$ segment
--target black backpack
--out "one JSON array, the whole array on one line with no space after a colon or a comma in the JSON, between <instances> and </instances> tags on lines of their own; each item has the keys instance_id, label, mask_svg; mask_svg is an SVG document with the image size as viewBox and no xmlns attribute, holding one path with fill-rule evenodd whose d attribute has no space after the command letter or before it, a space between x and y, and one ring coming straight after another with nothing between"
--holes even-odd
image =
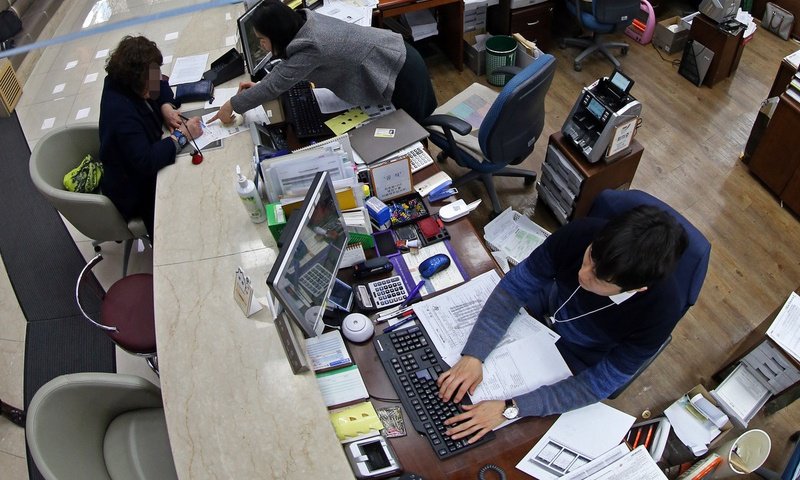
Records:
<instances>
[{"instance_id":1,"label":"black backpack","mask_svg":"<svg viewBox=\"0 0 800 480\"><path fill-rule=\"evenodd\" d=\"M0 12L0 42L4 42L9 39L17 35L22 29L22 24L20 19L14 10L9 9Z\"/></svg>"}]
</instances>

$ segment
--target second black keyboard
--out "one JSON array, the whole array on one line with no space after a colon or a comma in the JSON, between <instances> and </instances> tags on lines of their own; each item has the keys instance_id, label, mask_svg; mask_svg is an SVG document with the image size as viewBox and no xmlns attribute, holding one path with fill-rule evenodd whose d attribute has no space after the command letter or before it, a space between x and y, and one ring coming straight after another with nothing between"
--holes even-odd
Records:
<instances>
[{"instance_id":1,"label":"second black keyboard","mask_svg":"<svg viewBox=\"0 0 800 480\"><path fill-rule=\"evenodd\" d=\"M379 357L416 431L427 437L436 455L441 459L449 458L471 448L482 444L494 438L494 433L490 432L474 444L467 444L468 437L455 441L445 434L446 427L443 421L464 411L460 405L452 402L444 402L439 399L436 381L447 367L444 363L424 330L418 326L412 327L376 336L374 342ZM461 404L469 404L469 400L465 398Z\"/></svg>"},{"instance_id":2,"label":"second black keyboard","mask_svg":"<svg viewBox=\"0 0 800 480\"><path fill-rule=\"evenodd\" d=\"M294 126L295 133L298 139L302 139L317 138L325 136L333 136L333 132L325 125L323 114L321 113L310 83L305 81L301 81L296 84L282 96L282 102L287 121Z\"/></svg>"}]
</instances>

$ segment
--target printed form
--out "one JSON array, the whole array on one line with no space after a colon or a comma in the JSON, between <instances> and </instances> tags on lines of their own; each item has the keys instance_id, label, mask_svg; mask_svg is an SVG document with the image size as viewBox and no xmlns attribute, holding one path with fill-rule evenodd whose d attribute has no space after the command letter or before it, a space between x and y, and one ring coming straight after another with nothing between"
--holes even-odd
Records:
<instances>
[{"instance_id":1,"label":"printed form","mask_svg":"<svg viewBox=\"0 0 800 480\"><path fill-rule=\"evenodd\" d=\"M521 309L506 334L484 363L483 380L471 397L473 402L494 399L505 399L522 394L571 376L571 372L555 346L559 336L526 313ZM454 365L460 358L462 350L486 300L501 279L496 271L490 271L475 278L465 284L446 293L414 305L414 310L443 359L449 365Z\"/></svg>"}]
</instances>

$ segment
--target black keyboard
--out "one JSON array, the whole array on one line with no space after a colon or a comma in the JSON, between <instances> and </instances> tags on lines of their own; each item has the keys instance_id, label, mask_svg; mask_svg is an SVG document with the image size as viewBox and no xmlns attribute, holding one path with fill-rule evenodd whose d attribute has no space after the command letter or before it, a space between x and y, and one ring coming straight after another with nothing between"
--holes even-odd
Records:
<instances>
[{"instance_id":1,"label":"black keyboard","mask_svg":"<svg viewBox=\"0 0 800 480\"><path fill-rule=\"evenodd\" d=\"M444 433L447 428L443 423L446 419L463 412L459 404L440 401L436 381L441 373L447 368L427 335L421 327L413 326L374 337L374 344L383 365L416 431L427 437L436 455L441 459L452 457L466 450L482 444L494 438L494 433L490 432L474 444L467 444L468 438L453 440ZM465 397L461 404L470 404L469 400Z\"/></svg>"},{"instance_id":2,"label":"black keyboard","mask_svg":"<svg viewBox=\"0 0 800 480\"><path fill-rule=\"evenodd\" d=\"M333 136L333 132L324 124L325 119L320 111L319 107L309 82L303 81L296 84L282 96L282 102L287 121L294 126L295 133L298 139L303 139L316 138L326 136Z\"/></svg>"}]
</instances>

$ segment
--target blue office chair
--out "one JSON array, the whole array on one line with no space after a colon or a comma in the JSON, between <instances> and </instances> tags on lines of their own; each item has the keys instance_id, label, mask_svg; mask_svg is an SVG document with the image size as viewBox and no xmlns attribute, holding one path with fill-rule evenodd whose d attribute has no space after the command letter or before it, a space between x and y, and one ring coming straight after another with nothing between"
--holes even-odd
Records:
<instances>
[{"instance_id":1,"label":"blue office chair","mask_svg":"<svg viewBox=\"0 0 800 480\"><path fill-rule=\"evenodd\" d=\"M707 272L710 257L711 245L702 233L680 214L664 202L643 191L635 190L622 191L618 190L604 190L594 199L588 217L612 218L636 207L642 205L654 206L671 213L684 228L688 238L688 245L678 262L672 275L676 276L679 284L685 287L679 294L676 300L681 306L681 317L696 303ZM670 335L656 353L622 386L609 396L610 400L616 398L639 376L666 347L672 339Z\"/></svg>"},{"instance_id":2,"label":"blue office chair","mask_svg":"<svg viewBox=\"0 0 800 480\"><path fill-rule=\"evenodd\" d=\"M640 10L640 0L591 0L591 12L582 10L581 5L587 3L582 0L566 0L566 6L570 14L577 18L580 27L584 30L592 32L591 38L567 38L562 40L561 44L562 48L568 46L580 47L585 49L574 59L574 71L581 71L583 60L594 52L598 51L607 57L616 69L622 70L620 63L612 54L610 48L619 48L623 56L627 54L630 45L623 42L603 42L603 35L622 30L630 24Z\"/></svg>"},{"instance_id":3,"label":"blue office chair","mask_svg":"<svg viewBox=\"0 0 800 480\"><path fill-rule=\"evenodd\" d=\"M756 469L754 473L765 480L796 480L800 474L800 443L797 442L800 440L800 430L790 436L789 440L794 446L792 453L782 472L779 473L763 467Z\"/></svg>"},{"instance_id":4,"label":"blue office chair","mask_svg":"<svg viewBox=\"0 0 800 480\"><path fill-rule=\"evenodd\" d=\"M524 185L532 185L536 178L536 172L509 167L520 163L528 157L544 127L544 101L555 72L555 58L548 54L543 54L524 69L513 67L502 67L493 73L513 75L499 94L488 87L475 83L436 110L432 116L421 123L431 132L430 140L443 151L437 157L440 162L449 157L462 167L470 168L470 172L454 181L454 187L479 178L483 182L491 200L493 210L497 215L502 211L492 176L508 176L525 178Z\"/></svg>"}]
</instances>

